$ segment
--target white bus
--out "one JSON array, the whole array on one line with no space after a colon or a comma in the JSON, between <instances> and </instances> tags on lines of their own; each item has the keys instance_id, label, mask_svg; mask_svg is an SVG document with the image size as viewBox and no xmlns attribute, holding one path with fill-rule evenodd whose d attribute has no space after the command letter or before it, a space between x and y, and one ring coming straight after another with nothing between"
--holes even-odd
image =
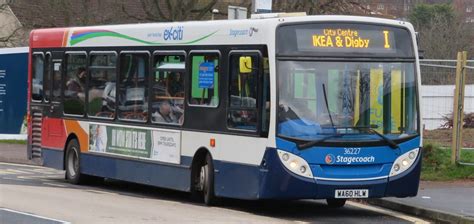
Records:
<instances>
[{"instance_id":1,"label":"white bus","mask_svg":"<svg viewBox=\"0 0 474 224\"><path fill-rule=\"evenodd\" d=\"M89 176L104 177L190 192L203 196L205 204L212 204L217 197L248 199L327 199L329 206L342 207L347 198L407 197L417 195L420 171L421 141L419 101L420 74L415 33L412 25L406 22L376 18L343 16L300 16L239 20L159 23L43 29L32 31L30 43L29 146L31 158L41 157L45 166L66 170L66 178L73 183L79 183ZM35 83L44 83L39 95L31 90Z\"/></svg>"}]
</instances>

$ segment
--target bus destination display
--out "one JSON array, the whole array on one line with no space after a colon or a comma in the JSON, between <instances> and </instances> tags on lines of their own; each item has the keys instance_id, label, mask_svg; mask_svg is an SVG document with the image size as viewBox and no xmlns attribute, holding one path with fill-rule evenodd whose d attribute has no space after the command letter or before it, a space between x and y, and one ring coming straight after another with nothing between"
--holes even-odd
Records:
<instances>
[{"instance_id":1,"label":"bus destination display","mask_svg":"<svg viewBox=\"0 0 474 224\"><path fill-rule=\"evenodd\" d=\"M360 38L358 30L346 29L324 29L322 34L314 34L312 37L312 42L314 47L327 47L348 48L368 48L372 38L369 37L365 38ZM389 35L389 31L384 30L386 31L382 31L384 39L384 43L383 48L390 49Z\"/></svg>"},{"instance_id":2,"label":"bus destination display","mask_svg":"<svg viewBox=\"0 0 474 224\"><path fill-rule=\"evenodd\" d=\"M344 53L342 52L353 53L396 53L395 36L393 31L386 29L363 29L351 28L325 27L323 28L315 28L309 29L305 28L301 29L296 29L297 46L299 51L333 52Z\"/></svg>"}]
</instances>

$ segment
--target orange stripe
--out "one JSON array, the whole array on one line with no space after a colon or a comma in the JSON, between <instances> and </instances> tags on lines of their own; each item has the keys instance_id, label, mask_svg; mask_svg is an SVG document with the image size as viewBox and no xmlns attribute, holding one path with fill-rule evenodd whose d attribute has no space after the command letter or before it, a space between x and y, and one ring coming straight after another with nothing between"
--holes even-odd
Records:
<instances>
[{"instance_id":1,"label":"orange stripe","mask_svg":"<svg viewBox=\"0 0 474 224\"><path fill-rule=\"evenodd\" d=\"M80 147L81 152L87 152L89 147L88 146L89 141L88 140L88 136L86 132L80 125L78 121L72 120L65 120L66 130L68 134L68 136L72 133L73 133L77 136L79 141Z\"/></svg>"},{"instance_id":2,"label":"orange stripe","mask_svg":"<svg viewBox=\"0 0 474 224\"><path fill-rule=\"evenodd\" d=\"M67 45L69 30L70 29L66 29L64 32L62 44L63 47L66 47Z\"/></svg>"}]
</instances>

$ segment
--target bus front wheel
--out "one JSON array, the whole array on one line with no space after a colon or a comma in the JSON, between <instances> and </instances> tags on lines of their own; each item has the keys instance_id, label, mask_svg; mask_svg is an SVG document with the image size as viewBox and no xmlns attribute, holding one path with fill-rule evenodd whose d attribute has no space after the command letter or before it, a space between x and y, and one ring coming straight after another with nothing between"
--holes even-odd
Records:
<instances>
[{"instance_id":1,"label":"bus front wheel","mask_svg":"<svg viewBox=\"0 0 474 224\"><path fill-rule=\"evenodd\" d=\"M214 194L214 169L212 161L210 154L207 154L204 162L200 168L199 181L199 187L203 194L204 202L207 205L211 205L215 204L216 200L216 198Z\"/></svg>"},{"instance_id":2,"label":"bus front wheel","mask_svg":"<svg viewBox=\"0 0 474 224\"><path fill-rule=\"evenodd\" d=\"M346 199L326 199L328 206L332 208L340 208L344 206L346 202Z\"/></svg>"},{"instance_id":3,"label":"bus front wheel","mask_svg":"<svg viewBox=\"0 0 474 224\"><path fill-rule=\"evenodd\" d=\"M74 184L78 184L82 183L84 178L81 174L80 171L80 149L78 141L75 139L71 139L73 140L70 140L66 148L66 159L65 164L66 174L66 178L70 183Z\"/></svg>"}]
</instances>

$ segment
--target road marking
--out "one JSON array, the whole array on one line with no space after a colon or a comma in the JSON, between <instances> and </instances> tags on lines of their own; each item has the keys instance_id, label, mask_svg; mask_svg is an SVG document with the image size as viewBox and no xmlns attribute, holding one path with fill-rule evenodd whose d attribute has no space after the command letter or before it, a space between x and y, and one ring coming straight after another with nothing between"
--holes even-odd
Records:
<instances>
[{"instance_id":1,"label":"road marking","mask_svg":"<svg viewBox=\"0 0 474 224\"><path fill-rule=\"evenodd\" d=\"M301 224L308 224L312 222L300 221L297 220L293 222Z\"/></svg>"},{"instance_id":2,"label":"road marking","mask_svg":"<svg viewBox=\"0 0 474 224\"><path fill-rule=\"evenodd\" d=\"M29 172L18 169L7 169L7 171L14 172L16 172L18 174L34 174L31 172Z\"/></svg>"},{"instance_id":3,"label":"road marking","mask_svg":"<svg viewBox=\"0 0 474 224\"><path fill-rule=\"evenodd\" d=\"M397 212L386 209L371 206L351 201L347 201L347 205L348 204L352 206L367 210L370 210L379 213L392 216L398 218L409 221L415 223L421 224L425 224L430 223L430 222L414 217L410 216Z\"/></svg>"},{"instance_id":4,"label":"road marking","mask_svg":"<svg viewBox=\"0 0 474 224\"><path fill-rule=\"evenodd\" d=\"M38 218L42 219L49 220L57 222L66 224L70 224L70 222L59 220L37 215L29 213L17 211L15 210L4 208L0 208L0 210L3 210L9 212L20 214L24 215Z\"/></svg>"},{"instance_id":5,"label":"road marking","mask_svg":"<svg viewBox=\"0 0 474 224\"><path fill-rule=\"evenodd\" d=\"M22 164L12 163L0 162L0 165L4 165L15 166L23 167L36 168L40 167L42 166L36 165L32 165Z\"/></svg>"},{"instance_id":6,"label":"road marking","mask_svg":"<svg viewBox=\"0 0 474 224\"><path fill-rule=\"evenodd\" d=\"M103 191L95 190L85 190L88 192L99 194L104 194L113 195L117 195L117 193Z\"/></svg>"},{"instance_id":7,"label":"road marking","mask_svg":"<svg viewBox=\"0 0 474 224\"><path fill-rule=\"evenodd\" d=\"M65 185L52 183L45 182L41 184L46 185L57 187L67 187Z\"/></svg>"},{"instance_id":8,"label":"road marking","mask_svg":"<svg viewBox=\"0 0 474 224\"><path fill-rule=\"evenodd\" d=\"M17 176L18 179L26 179L27 180L36 179L36 177L32 176Z\"/></svg>"},{"instance_id":9,"label":"road marking","mask_svg":"<svg viewBox=\"0 0 474 224\"><path fill-rule=\"evenodd\" d=\"M16 173L6 170L0 170L0 175L5 175L16 174Z\"/></svg>"},{"instance_id":10,"label":"road marking","mask_svg":"<svg viewBox=\"0 0 474 224\"><path fill-rule=\"evenodd\" d=\"M14 178L4 177L0 178L3 179L7 180L20 181L26 181L23 179Z\"/></svg>"},{"instance_id":11,"label":"road marking","mask_svg":"<svg viewBox=\"0 0 474 224\"><path fill-rule=\"evenodd\" d=\"M43 178L39 178L40 181L45 182L53 182L54 180L54 182L57 180L46 179L42 177Z\"/></svg>"}]
</instances>

